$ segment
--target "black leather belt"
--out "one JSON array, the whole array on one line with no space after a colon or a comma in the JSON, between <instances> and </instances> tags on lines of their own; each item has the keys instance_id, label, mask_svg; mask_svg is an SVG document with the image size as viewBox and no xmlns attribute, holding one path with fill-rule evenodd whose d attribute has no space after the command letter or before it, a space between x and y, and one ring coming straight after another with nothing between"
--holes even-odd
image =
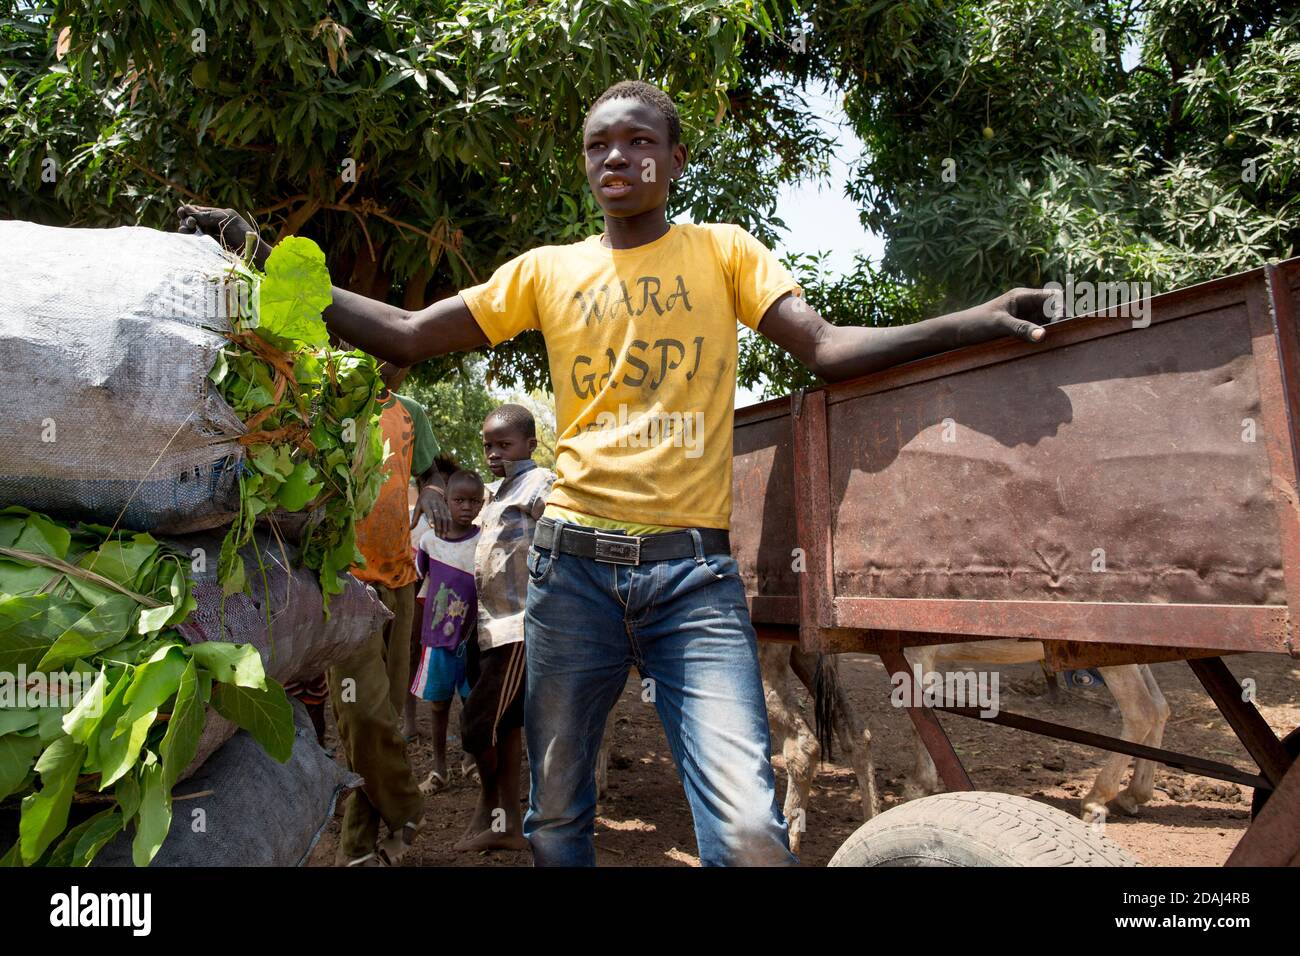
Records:
<instances>
[{"instance_id":1,"label":"black leather belt","mask_svg":"<svg viewBox=\"0 0 1300 956\"><path fill-rule=\"evenodd\" d=\"M533 545L540 548L616 564L637 565L645 562L693 557L697 554L691 530L640 536L582 528L569 524L561 525L546 517L540 521L534 534ZM699 533L704 554L730 553L729 533L719 529L700 528L695 530Z\"/></svg>"}]
</instances>

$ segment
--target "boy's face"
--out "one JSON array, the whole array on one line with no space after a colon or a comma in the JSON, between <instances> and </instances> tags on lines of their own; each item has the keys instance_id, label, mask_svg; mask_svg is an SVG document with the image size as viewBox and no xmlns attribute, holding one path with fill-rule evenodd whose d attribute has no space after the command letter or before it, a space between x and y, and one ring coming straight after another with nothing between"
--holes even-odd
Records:
<instances>
[{"instance_id":1,"label":"boy's face","mask_svg":"<svg viewBox=\"0 0 1300 956\"><path fill-rule=\"evenodd\" d=\"M452 519L460 526L470 526L480 512L484 502L484 492L481 485L467 478L457 478L452 481L447 489L447 500Z\"/></svg>"},{"instance_id":2,"label":"boy's face","mask_svg":"<svg viewBox=\"0 0 1300 956\"><path fill-rule=\"evenodd\" d=\"M601 104L591 114L584 129L584 151L587 179L598 204L607 216L633 217L666 205L670 181L681 174L685 164L686 150L682 144L670 145L666 119L650 105L631 99L614 99Z\"/></svg>"},{"instance_id":3,"label":"boy's face","mask_svg":"<svg viewBox=\"0 0 1300 956\"><path fill-rule=\"evenodd\" d=\"M492 474L502 478L505 474L506 462L524 460L530 458L537 445L537 438L526 438L518 428L508 425L490 416L485 422L483 428L484 451Z\"/></svg>"}]
</instances>

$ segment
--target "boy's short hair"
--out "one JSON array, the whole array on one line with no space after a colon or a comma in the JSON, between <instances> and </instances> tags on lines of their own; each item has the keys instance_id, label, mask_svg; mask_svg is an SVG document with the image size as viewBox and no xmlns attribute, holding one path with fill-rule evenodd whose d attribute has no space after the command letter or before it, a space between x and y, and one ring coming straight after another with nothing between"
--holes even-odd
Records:
<instances>
[{"instance_id":1,"label":"boy's short hair","mask_svg":"<svg viewBox=\"0 0 1300 956\"><path fill-rule=\"evenodd\" d=\"M586 122L597 107L608 101L618 99L632 99L653 107L661 114L667 125L670 146L675 148L681 141L681 125L679 113L671 98L659 88L640 80L626 80L615 83L608 88L594 101L589 109L583 125L585 130Z\"/></svg>"},{"instance_id":2,"label":"boy's short hair","mask_svg":"<svg viewBox=\"0 0 1300 956\"><path fill-rule=\"evenodd\" d=\"M518 430L525 439L536 438L536 425L532 413L522 405L507 403L496 408L486 416L485 423L490 420L495 419L507 427Z\"/></svg>"},{"instance_id":3,"label":"boy's short hair","mask_svg":"<svg viewBox=\"0 0 1300 956\"><path fill-rule=\"evenodd\" d=\"M477 472L463 469L460 469L453 472L446 480L446 484L449 490L452 483L458 480L469 482L478 489L484 488L485 484L482 478Z\"/></svg>"}]
</instances>

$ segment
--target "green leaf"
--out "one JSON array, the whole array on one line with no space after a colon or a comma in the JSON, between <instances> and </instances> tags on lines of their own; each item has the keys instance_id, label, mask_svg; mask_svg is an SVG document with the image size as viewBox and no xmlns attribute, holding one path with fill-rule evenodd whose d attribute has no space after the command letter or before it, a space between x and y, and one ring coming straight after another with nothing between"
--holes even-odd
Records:
<instances>
[{"instance_id":1,"label":"green leaf","mask_svg":"<svg viewBox=\"0 0 1300 956\"><path fill-rule=\"evenodd\" d=\"M160 744L159 753L169 790L184 771L194 759L206 719L206 709L197 675L197 666L191 659L186 664L165 734Z\"/></svg>"},{"instance_id":2,"label":"green leaf","mask_svg":"<svg viewBox=\"0 0 1300 956\"><path fill-rule=\"evenodd\" d=\"M87 751L85 747L68 737L63 737L51 744L39 758L35 768L41 779L41 790L23 799L19 827L22 858L29 865L39 859L53 840L65 827L78 774Z\"/></svg>"},{"instance_id":3,"label":"green leaf","mask_svg":"<svg viewBox=\"0 0 1300 956\"><path fill-rule=\"evenodd\" d=\"M456 84L442 71L438 69L434 69L432 74L454 95L459 95L459 90Z\"/></svg>"},{"instance_id":4,"label":"green leaf","mask_svg":"<svg viewBox=\"0 0 1300 956\"><path fill-rule=\"evenodd\" d=\"M175 613L176 609L171 603L159 607L142 609L137 619L136 629L139 634L144 635L155 634L168 625Z\"/></svg>"},{"instance_id":5,"label":"green leaf","mask_svg":"<svg viewBox=\"0 0 1300 956\"><path fill-rule=\"evenodd\" d=\"M33 669L45 654L58 634L48 632L51 603L49 594L31 596L0 598L0 633L4 639L0 643L0 671L13 673L23 667Z\"/></svg>"},{"instance_id":6,"label":"green leaf","mask_svg":"<svg viewBox=\"0 0 1300 956\"><path fill-rule=\"evenodd\" d=\"M103 720L110 698L115 700L124 688L125 676L115 684L111 685L106 669L101 669L90 688L62 719L62 730L78 743L87 744L98 729Z\"/></svg>"},{"instance_id":7,"label":"green leaf","mask_svg":"<svg viewBox=\"0 0 1300 956\"><path fill-rule=\"evenodd\" d=\"M229 371L229 364L224 350L217 351L217 356L212 369L209 374L209 380L219 386L225 378Z\"/></svg>"},{"instance_id":8,"label":"green leaf","mask_svg":"<svg viewBox=\"0 0 1300 956\"><path fill-rule=\"evenodd\" d=\"M295 732L292 706L283 689L276 681L267 678L265 690L224 684L213 686L212 706L222 715L250 733L272 757L282 763L287 762L291 755Z\"/></svg>"},{"instance_id":9,"label":"green leaf","mask_svg":"<svg viewBox=\"0 0 1300 956\"><path fill-rule=\"evenodd\" d=\"M227 596L244 591L247 585L244 562L238 551L237 532L233 527L223 540L218 561L218 578L222 586L223 595Z\"/></svg>"},{"instance_id":10,"label":"green leaf","mask_svg":"<svg viewBox=\"0 0 1300 956\"><path fill-rule=\"evenodd\" d=\"M325 483L311 483L318 473L306 460L298 463L280 489L277 500L281 507L291 512L299 511L319 494Z\"/></svg>"},{"instance_id":11,"label":"green leaf","mask_svg":"<svg viewBox=\"0 0 1300 956\"><path fill-rule=\"evenodd\" d=\"M125 728L125 732L114 732L115 726L120 726L121 717L116 725L105 724L101 726L98 740L97 761L101 772L100 791L112 785L136 764L148 733L157 715L154 709L143 714Z\"/></svg>"},{"instance_id":12,"label":"green leaf","mask_svg":"<svg viewBox=\"0 0 1300 956\"><path fill-rule=\"evenodd\" d=\"M266 676L262 660L256 648L250 644L235 644L217 641L209 641L190 645L187 649L191 657L201 666L207 669L217 682L257 689L265 687Z\"/></svg>"},{"instance_id":13,"label":"green leaf","mask_svg":"<svg viewBox=\"0 0 1300 956\"><path fill-rule=\"evenodd\" d=\"M0 801L18 791L23 785L44 745L37 735L28 736L10 733L0 737Z\"/></svg>"},{"instance_id":14,"label":"green leaf","mask_svg":"<svg viewBox=\"0 0 1300 956\"><path fill-rule=\"evenodd\" d=\"M63 729L62 722L67 712L67 708L57 707L46 707L38 709L38 736L43 745L47 745L65 733Z\"/></svg>"},{"instance_id":15,"label":"green leaf","mask_svg":"<svg viewBox=\"0 0 1300 956\"><path fill-rule=\"evenodd\" d=\"M27 708L21 709L4 706L2 697L0 697L0 737L10 733L26 730L36 726L38 721L38 713L36 709Z\"/></svg>"},{"instance_id":16,"label":"green leaf","mask_svg":"<svg viewBox=\"0 0 1300 956\"><path fill-rule=\"evenodd\" d=\"M132 599L121 594L109 594L79 617L54 641L38 664L39 669L48 671L60 669L66 664L80 657L89 657L120 642L131 632L132 619L139 605Z\"/></svg>"},{"instance_id":17,"label":"green leaf","mask_svg":"<svg viewBox=\"0 0 1300 956\"><path fill-rule=\"evenodd\" d=\"M255 446L257 451L249 457L250 462L260 471L268 475L277 475L276 465L277 459L276 451L273 446L264 444Z\"/></svg>"},{"instance_id":18,"label":"green leaf","mask_svg":"<svg viewBox=\"0 0 1300 956\"><path fill-rule=\"evenodd\" d=\"M114 790L114 796L123 813L124 823L130 821L138 812L142 796L139 775L137 770L124 776L118 781Z\"/></svg>"},{"instance_id":19,"label":"green leaf","mask_svg":"<svg viewBox=\"0 0 1300 956\"><path fill-rule=\"evenodd\" d=\"M127 708L125 714L119 719L116 734L148 712L154 712L176 693L189 663L181 645L171 645L159 649L144 663L137 667L130 685L126 691L123 701Z\"/></svg>"},{"instance_id":20,"label":"green leaf","mask_svg":"<svg viewBox=\"0 0 1300 956\"><path fill-rule=\"evenodd\" d=\"M258 295L260 329L280 337L320 348L328 346L328 334L320 313L332 303L332 291L324 254L312 240L292 235L278 243L266 261L266 277L260 285Z\"/></svg>"},{"instance_id":21,"label":"green leaf","mask_svg":"<svg viewBox=\"0 0 1300 956\"><path fill-rule=\"evenodd\" d=\"M47 865L53 867L86 867L104 844L121 830L123 823L121 813L115 806L94 815L67 831L49 858Z\"/></svg>"},{"instance_id":22,"label":"green leaf","mask_svg":"<svg viewBox=\"0 0 1300 956\"><path fill-rule=\"evenodd\" d=\"M92 825L85 830L76 844L70 865L74 867L85 867L91 863L105 844L124 829L125 822L122 814L117 807L105 812L107 816L97 815L89 821Z\"/></svg>"},{"instance_id":23,"label":"green leaf","mask_svg":"<svg viewBox=\"0 0 1300 956\"><path fill-rule=\"evenodd\" d=\"M130 542L106 541L96 552L83 556L77 565L126 587L131 587L141 567L160 550L160 544L148 534L135 534Z\"/></svg>"},{"instance_id":24,"label":"green leaf","mask_svg":"<svg viewBox=\"0 0 1300 956\"><path fill-rule=\"evenodd\" d=\"M150 864L166 838L172 820L171 797L162 766L155 761L141 768L141 799L136 833L132 847L133 863L141 868Z\"/></svg>"},{"instance_id":25,"label":"green leaf","mask_svg":"<svg viewBox=\"0 0 1300 956\"><path fill-rule=\"evenodd\" d=\"M27 518L26 526L11 546L18 550L37 553L62 559L66 557L71 540L70 532L43 515L33 513Z\"/></svg>"},{"instance_id":26,"label":"green leaf","mask_svg":"<svg viewBox=\"0 0 1300 956\"><path fill-rule=\"evenodd\" d=\"M25 529L28 516L33 513L28 509L17 506L10 506L0 510L0 547L12 547L18 536Z\"/></svg>"},{"instance_id":27,"label":"green leaf","mask_svg":"<svg viewBox=\"0 0 1300 956\"><path fill-rule=\"evenodd\" d=\"M51 580L60 576L60 572L43 566L26 564L14 560L0 559L0 593L8 595L31 595L40 592Z\"/></svg>"}]
</instances>

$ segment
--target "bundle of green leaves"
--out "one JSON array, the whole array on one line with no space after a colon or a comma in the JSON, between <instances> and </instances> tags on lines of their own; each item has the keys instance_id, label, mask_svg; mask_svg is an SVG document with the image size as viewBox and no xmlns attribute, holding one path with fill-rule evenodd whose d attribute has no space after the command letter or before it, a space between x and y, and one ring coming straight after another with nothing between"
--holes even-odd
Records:
<instances>
[{"instance_id":1,"label":"bundle of green leaves","mask_svg":"<svg viewBox=\"0 0 1300 956\"><path fill-rule=\"evenodd\" d=\"M217 571L226 594L246 590L247 576L238 550L250 540L259 516L276 512L309 513L301 545L304 563L318 573L328 615L330 596L343 590L342 574L363 559L355 544L355 523L372 509L386 474L382 464L389 453L378 425L383 384L376 360L363 352L332 349L321 312L332 300L331 283L323 252L309 238L291 237L279 243L268 257L264 274L242 262L233 268L256 289L256 308L232 319L231 344L220 353L209 378L250 430L241 440L248 454L240 480L240 511L223 543Z\"/></svg>"},{"instance_id":2,"label":"bundle of green leaves","mask_svg":"<svg viewBox=\"0 0 1300 956\"><path fill-rule=\"evenodd\" d=\"M209 706L254 736L281 763L289 758L294 737L293 711L281 685L265 675L260 655L252 645L215 642L188 645L174 628L196 607L187 570L191 559L143 533L114 531L97 525L66 526L22 507L0 509L0 778L0 806L21 799L17 839L0 857L0 865L88 865L105 843L133 824L133 862L146 866L155 856L170 829L173 786L196 754Z\"/></svg>"}]
</instances>

